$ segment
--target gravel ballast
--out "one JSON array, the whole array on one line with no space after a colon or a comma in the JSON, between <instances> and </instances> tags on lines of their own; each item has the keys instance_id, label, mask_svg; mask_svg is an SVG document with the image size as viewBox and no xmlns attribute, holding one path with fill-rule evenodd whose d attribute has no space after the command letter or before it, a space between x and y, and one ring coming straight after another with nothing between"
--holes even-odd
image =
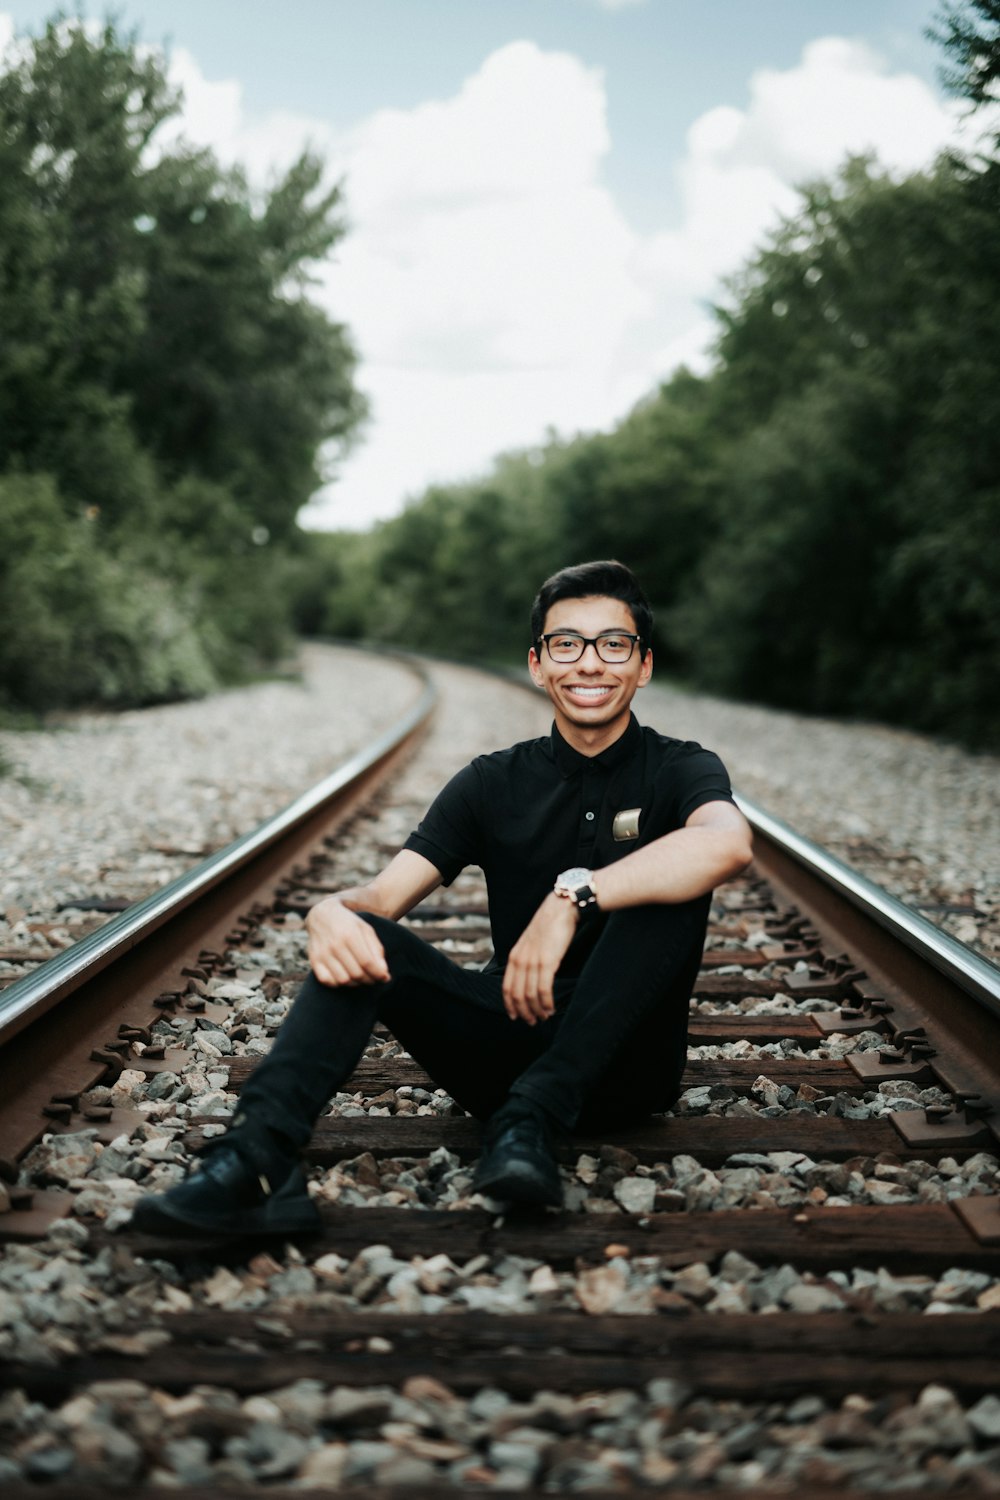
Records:
<instances>
[{"instance_id":1,"label":"gravel ballast","mask_svg":"<svg viewBox=\"0 0 1000 1500\"><path fill-rule=\"evenodd\" d=\"M169 1487L283 1483L306 1489L449 1483L464 1489L783 1486L804 1493L829 1484L891 1491L903 1482L937 1491L972 1480L987 1494L1000 1478L1000 1402L994 1394L962 1397L941 1384L880 1399L858 1392L837 1402L809 1393L806 1355L802 1394L787 1400L711 1400L670 1379L573 1395L542 1387L528 1400L488 1386L466 1396L427 1376L365 1390L307 1378L250 1396L204 1383L175 1396L144 1377L143 1357L175 1341L171 1317L205 1310L250 1311L267 1349L293 1314L364 1312L386 1318L371 1352L389 1352L400 1317L438 1313L618 1315L724 1319L746 1313L859 1315L988 1316L1000 1306L1000 1281L962 1266L918 1277L878 1268L822 1272L757 1263L735 1248L713 1265L622 1252L612 1239L598 1263L574 1265L508 1254L410 1256L409 1246L372 1243L354 1255L322 1247L275 1246L233 1266L142 1258L120 1235L138 1195L176 1180L185 1168L192 1124L218 1133L237 1104L228 1073L233 1059L265 1051L289 1004L304 957L303 923L290 914L235 957L235 976L208 979L205 998L230 1005L228 1017L179 1013L157 1021L152 1041L185 1048L192 1059L182 1074L141 1072L141 1041L116 1080L91 1091L90 1103L126 1110L138 1122L102 1142L97 1128L46 1136L23 1163L23 1184L71 1192L74 1210L37 1245L7 1248L0 1262L0 1356L56 1368L79 1352L122 1357L121 1377L85 1386L49 1405L16 1388L0 1396L0 1481L101 1483L122 1493L142 1481ZM716 1212L738 1208L825 1213L856 1205L941 1203L1000 1190L1000 1163L989 1153L927 1164L860 1156L842 1164L796 1151L737 1152L715 1168L682 1153L643 1164L622 1147L570 1153L562 1169L570 1214L616 1214L623 1225L650 1212ZM546 730L546 702L459 669L434 667L443 698L435 728L381 807L359 819L335 869L343 884L371 875L405 836L444 777L480 750ZM799 1055L794 1041L698 1047L698 1056L752 1059L758 1078L746 1096L720 1086L686 1089L672 1114L803 1118L821 1112L861 1120L937 1101L938 1091L892 1081L830 1095L778 1085L768 1075L773 1063ZM311 1193L337 1209L503 1209L473 1192L470 1164L442 1147L424 1156L376 1159L369 1151L311 1172ZM456 1108L443 1090L403 1086L380 1097L345 1090L331 1103L331 1114L449 1116ZM739 1003L749 1015L832 1009L829 1000L778 996ZM870 1032L828 1038L814 1055L835 1058L883 1044ZM65 813L38 799L52 841L87 838ZM104 796L95 771L90 792L108 824L129 796L121 782ZM397 702L373 688L381 727L411 701L405 672ZM233 693L202 707L242 713L244 726L255 702ZM182 738L160 723L149 752L165 756ZM173 796L192 802L204 768L170 786ZM170 814L151 796L149 817L161 839ZM712 738L686 721L659 726L673 733ZM397 1044L377 1039L368 1055L392 1057ZM738 900L729 886L716 896L721 913ZM267 751L279 764L285 721ZM651 722L649 693L638 705Z\"/></svg>"},{"instance_id":2,"label":"gravel ballast","mask_svg":"<svg viewBox=\"0 0 1000 1500\"><path fill-rule=\"evenodd\" d=\"M716 751L728 766L735 789L804 835L821 844L940 927L1000 964L1000 756L969 753L919 734L875 724L839 722L726 701L661 686L654 681L637 699L638 717L665 733L697 740Z\"/></svg>"},{"instance_id":3,"label":"gravel ballast","mask_svg":"<svg viewBox=\"0 0 1000 1500\"><path fill-rule=\"evenodd\" d=\"M197 702L114 714L80 714L42 731L0 733L0 753L14 768L0 783L0 942L31 947L31 934L11 931L27 917L45 916L75 897L137 899L276 811L406 709L418 689L402 664L336 647L310 645L303 648L301 682L267 682ZM699 740L723 756L738 791L833 851L994 962L1000 960L1000 757L970 754L919 735L875 725L838 723L680 692L654 683L635 700L639 718L668 734ZM548 704L489 679L481 694L469 755L547 730ZM102 919L70 922L65 941ZM58 946L60 931L45 936Z\"/></svg>"}]
</instances>

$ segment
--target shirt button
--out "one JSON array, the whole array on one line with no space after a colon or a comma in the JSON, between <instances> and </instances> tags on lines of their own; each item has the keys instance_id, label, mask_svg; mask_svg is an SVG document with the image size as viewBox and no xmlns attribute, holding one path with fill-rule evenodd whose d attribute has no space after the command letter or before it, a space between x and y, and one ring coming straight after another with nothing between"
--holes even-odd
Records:
<instances>
[{"instance_id":1,"label":"shirt button","mask_svg":"<svg viewBox=\"0 0 1000 1500\"><path fill-rule=\"evenodd\" d=\"M595 813L592 811L588 811L585 815L586 821L593 821L595 817Z\"/></svg>"}]
</instances>

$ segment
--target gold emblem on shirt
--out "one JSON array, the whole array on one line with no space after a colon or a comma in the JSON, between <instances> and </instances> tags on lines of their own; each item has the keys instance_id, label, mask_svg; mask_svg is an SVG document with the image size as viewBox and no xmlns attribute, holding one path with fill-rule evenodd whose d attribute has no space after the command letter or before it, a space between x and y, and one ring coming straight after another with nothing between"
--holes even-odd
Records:
<instances>
[{"instance_id":1,"label":"gold emblem on shirt","mask_svg":"<svg viewBox=\"0 0 1000 1500\"><path fill-rule=\"evenodd\" d=\"M613 821L613 836L616 841L624 841L637 838L639 834L639 823L641 808L624 809L617 813Z\"/></svg>"}]
</instances>

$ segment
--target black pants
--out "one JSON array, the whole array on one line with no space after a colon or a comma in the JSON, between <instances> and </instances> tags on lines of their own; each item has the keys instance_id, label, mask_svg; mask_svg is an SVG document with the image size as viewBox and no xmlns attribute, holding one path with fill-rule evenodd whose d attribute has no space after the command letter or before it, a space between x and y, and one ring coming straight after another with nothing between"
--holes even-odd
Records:
<instances>
[{"instance_id":1,"label":"black pants","mask_svg":"<svg viewBox=\"0 0 1000 1500\"><path fill-rule=\"evenodd\" d=\"M535 1102L565 1128L625 1125L672 1104L677 1097L686 1058L688 1006L702 951L710 897L681 904L638 907L612 913L577 979L556 979L556 1014L533 1026L509 1019L502 1005L501 976L463 969L404 927L381 917L366 916L384 944L391 980L359 987L326 987L312 976L305 982L269 1053L252 1073L241 1096L240 1114L279 1132L298 1146L308 1142L315 1117L356 1068L376 1020L381 1020L435 1081L472 1115L485 1120L513 1095Z\"/></svg>"}]
</instances>

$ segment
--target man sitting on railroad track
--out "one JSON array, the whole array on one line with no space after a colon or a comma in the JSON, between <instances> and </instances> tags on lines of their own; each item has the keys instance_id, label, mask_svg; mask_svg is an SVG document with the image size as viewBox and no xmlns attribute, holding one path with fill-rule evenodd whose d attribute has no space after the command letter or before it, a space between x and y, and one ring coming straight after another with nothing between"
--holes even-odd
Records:
<instances>
[{"instance_id":1,"label":"man sitting on railroad track","mask_svg":"<svg viewBox=\"0 0 1000 1500\"><path fill-rule=\"evenodd\" d=\"M375 1023L380 1019L440 1086L486 1126L474 1187L492 1197L520 1204L559 1204L563 1195L553 1145L575 1128L619 1128L674 1103L685 1064L689 1000L702 953L711 890L750 861L750 830L733 802L727 772L714 753L639 725L630 704L652 673L650 608L632 572L616 561L565 568L544 583L532 607L529 670L554 707L552 735L477 758L446 785L398 854L368 883L323 899L308 913L308 951L311 970L269 1054L250 1075L229 1131L209 1142L199 1169L163 1194L146 1196L136 1207L132 1224L153 1233L291 1232L319 1227L318 1211L308 1195L300 1159L317 1115L356 1068ZM482 972L463 969L397 920L468 865L481 865L487 884L495 956Z\"/></svg>"}]
</instances>

